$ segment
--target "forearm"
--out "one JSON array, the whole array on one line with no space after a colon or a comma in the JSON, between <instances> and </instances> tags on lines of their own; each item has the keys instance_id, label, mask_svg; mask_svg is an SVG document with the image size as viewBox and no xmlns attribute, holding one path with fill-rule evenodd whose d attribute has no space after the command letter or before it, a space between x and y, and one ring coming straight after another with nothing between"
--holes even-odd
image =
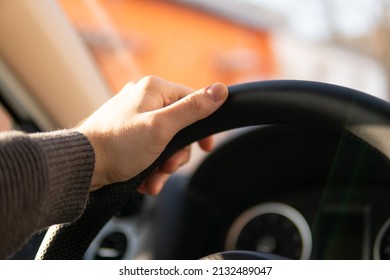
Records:
<instances>
[{"instance_id":1,"label":"forearm","mask_svg":"<svg viewBox=\"0 0 390 280\"><path fill-rule=\"evenodd\" d=\"M0 133L0 243L0 258L4 258L18 247L27 238L34 232L52 224L65 223L76 220L81 214L85 207L94 166L94 153L90 143L82 134L68 130L54 132L28 135L18 132Z\"/></svg>"}]
</instances>

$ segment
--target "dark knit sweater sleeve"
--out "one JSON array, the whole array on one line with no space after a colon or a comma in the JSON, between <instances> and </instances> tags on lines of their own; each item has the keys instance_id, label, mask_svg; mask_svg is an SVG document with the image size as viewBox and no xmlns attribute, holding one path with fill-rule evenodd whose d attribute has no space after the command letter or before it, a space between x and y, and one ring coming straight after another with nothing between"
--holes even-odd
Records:
<instances>
[{"instance_id":1,"label":"dark knit sweater sleeve","mask_svg":"<svg viewBox=\"0 0 390 280\"><path fill-rule=\"evenodd\" d=\"M33 233L53 224L66 223L76 220L84 210L87 201L89 185L91 181L94 165L94 153L91 145L85 136L77 132L66 130L35 134L26 134L19 132L8 132L0 133L0 258L4 259L11 254L27 240Z\"/></svg>"}]
</instances>

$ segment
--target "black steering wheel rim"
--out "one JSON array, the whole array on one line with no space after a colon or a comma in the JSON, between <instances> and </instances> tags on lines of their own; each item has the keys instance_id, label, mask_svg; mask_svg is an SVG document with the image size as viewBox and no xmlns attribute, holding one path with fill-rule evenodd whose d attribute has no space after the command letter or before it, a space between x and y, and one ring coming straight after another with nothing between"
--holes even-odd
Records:
<instances>
[{"instance_id":1,"label":"black steering wheel rim","mask_svg":"<svg viewBox=\"0 0 390 280\"><path fill-rule=\"evenodd\" d=\"M57 225L50 228L43 241L36 257L38 259L81 259L92 240L109 219L122 209L129 201L140 184L150 173L176 151L192 143L209 135L226 130L245 126L265 124L295 124L324 127L338 130L358 139L368 146L390 163L390 104L385 101L353 89L317 82L285 80L277 80L240 84L229 87L229 97L223 106L211 116L184 129L175 136L158 159L153 164L138 175L127 182L113 184L90 194L86 210L80 218L73 223L65 225Z\"/></svg>"}]
</instances>

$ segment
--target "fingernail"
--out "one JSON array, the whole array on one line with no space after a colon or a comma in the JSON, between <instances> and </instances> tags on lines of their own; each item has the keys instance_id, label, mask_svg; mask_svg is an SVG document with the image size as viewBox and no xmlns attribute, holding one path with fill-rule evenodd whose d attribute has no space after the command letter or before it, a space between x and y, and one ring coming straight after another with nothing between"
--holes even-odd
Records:
<instances>
[{"instance_id":1,"label":"fingernail","mask_svg":"<svg viewBox=\"0 0 390 280\"><path fill-rule=\"evenodd\" d=\"M206 89L206 93L210 99L214 102L218 102L224 99L225 95L225 87L221 84L217 83L210 86Z\"/></svg>"}]
</instances>

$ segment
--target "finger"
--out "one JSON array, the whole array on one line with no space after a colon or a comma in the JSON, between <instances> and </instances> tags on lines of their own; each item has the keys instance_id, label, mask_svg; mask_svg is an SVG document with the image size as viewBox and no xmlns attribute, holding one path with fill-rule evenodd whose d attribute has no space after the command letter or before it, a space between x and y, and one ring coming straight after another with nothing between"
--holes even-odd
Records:
<instances>
[{"instance_id":1,"label":"finger","mask_svg":"<svg viewBox=\"0 0 390 280\"><path fill-rule=\"evenodd\" d=\"M158 97L162 101L159 101L161 107L165 107L177 101L191 93L193 93L195 90L189 87L171 82L156 76L148 76L143 78L136 83L136 86L140 88L140 92L146 93L148 94L152 94L154 98Z\"/></svg>"},{"instance_id":2,"label":"finger","mask_svg":"<svg viewBox=\"0 0 390 280\"><path fill-rule=\"evenodd\" d=\"M158 169L150 175L142 185L138 188L138 192L142 194L146 194L154 196L159 194L170 176L171 175Z\"/></svg>"},{"instance_id":3,"label":"finger","mask_svg":"<svg viewBox=\"0 0 390 280\"><path fill-rule=\"evenodd\" d=\"M210 136L203 139L201 139L198 143L201 149L206 152L210 152L214 147L214 143L215 141L214 136Z\"/></svg>"},{"instance_id":4,"label":"finger","mask_svg":"<svg viewBox=\"0 0 390 280\"><path fill-rule=\"evenodd\" d=\"M146 184L144 181L137 189L137 191L141 194L147 194L147 191Z\"/></svg>"},{"instance_id":5,"label":"finger","mask_svg":"<svg viewBox=\"0 0 390 280\"><path fill-rule=\"evenodd\" d=\"M177 99L178 100L191 93L195 91L194 89L187 86L169 81L157 76L147 76L142 78L135 83L135 85L152 92L157 91L163 93L163 94L174 95ZM130 82L130 84L134 84L132 83Z\"/></svg>"},{"instance_id":6,"label":"finger","mask_svg":"<svg viewBox=\"0 0 390 280\"><path fill-rule=\"evenodd\" d=\"M164 123L168 133L172 136L185 127L195 122L208 116L218 109L223 103L227 99L228 93L227 87L219 82L209 87L200 90L194 93L187 95L178 101L166 107L156 111L156 119Z\"/></svg>"},{"instance_id":7,"label":"finger","mask_svg":"<svg viewBox=\"0 0 390 280\"><path fill-rule=\"evenodd\" d=\"M153 194L154 195L159 193L163 187L163 186L168 179L170 175L177 171L180 167L188 161L190 157L191 149L189 145L183 149L177 152L166 161L162 166L157 169L139 186L138 191L143 194Z\"/></svg>"},{"instance_id":8,"label":"finger","mask_svg":"<svg viewBox=\"0 0 390 280\"><path fill-rule=\"evenodd\" d=\"M171 174L175 172L183 165L188 162L190 158L191 150L190 146L188 146L183 149L180 150L171 156L160 168L162 171Z\"/></svg>"}]
</instances>

